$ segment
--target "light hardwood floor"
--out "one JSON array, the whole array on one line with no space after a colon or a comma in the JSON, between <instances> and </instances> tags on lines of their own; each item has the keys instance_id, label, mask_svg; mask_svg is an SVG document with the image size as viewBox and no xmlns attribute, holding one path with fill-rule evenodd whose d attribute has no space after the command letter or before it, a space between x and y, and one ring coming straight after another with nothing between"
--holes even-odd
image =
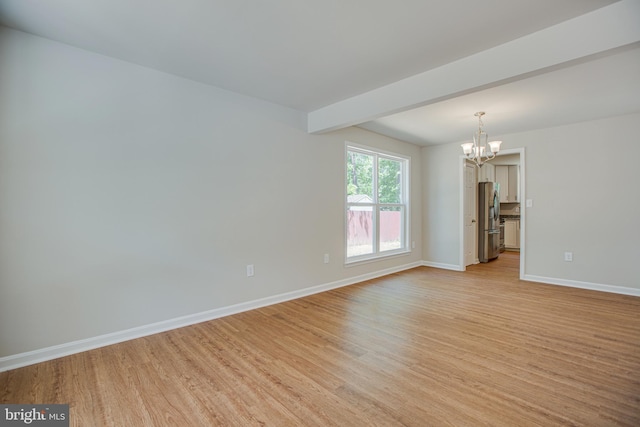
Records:
<instances>
[{"instance_id":1,"label":"light hardwood floor","mask_svg":"<svg viewBox=\"0 0 640 427\"><path fill-rule=\"evenodd\" d=\"M252 426L368 426L372 425L459 426L619 426L640 426L640 298L518 281L518 254L504 252L496 262L471 267L464 273L423 267L320 294L11 371L0 374L0 403L71 403L71 426Z\"/></svg>"}]
</instances>

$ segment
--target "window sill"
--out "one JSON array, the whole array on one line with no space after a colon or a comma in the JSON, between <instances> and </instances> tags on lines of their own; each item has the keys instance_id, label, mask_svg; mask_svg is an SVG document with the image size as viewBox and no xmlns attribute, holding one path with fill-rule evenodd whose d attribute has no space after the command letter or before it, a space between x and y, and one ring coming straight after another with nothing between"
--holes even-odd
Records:
<instances>
[{"instance_id":1,"label":"window sill","mask_svg":"<svg viewBox=\"0 0 640 427\"><path fill-rule=\"evenodd\" d=\"M406 256L410 255L412 251L408 249L404 250L400 250L382 254L377 254L369 256L364 256L360 257L350 260L345 260L345 267L351 267L375 262L384 260Z\"/></svg>"}]
</instances>

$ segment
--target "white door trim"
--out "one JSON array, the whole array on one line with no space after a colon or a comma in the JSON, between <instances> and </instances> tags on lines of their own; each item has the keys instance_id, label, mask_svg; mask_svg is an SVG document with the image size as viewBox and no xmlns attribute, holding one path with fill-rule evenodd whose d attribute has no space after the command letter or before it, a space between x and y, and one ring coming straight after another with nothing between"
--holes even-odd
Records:
<instances>
[{"instance_id":1,"label":"white door trim","mask_svg":"<svg viewBox=\"0 0 640 427\"><path fill-rule=\"evenodd\" d=\"M526 249L527 243L525 239L526 233L526 216L527 212L526 203L526 172L525 147L513 149L506 149L499 152L498 156L502 155L519 154L520 158L520 180L519 184L521 209L520 212L520 259L519 278L523 281L526 274ZM465 214L464 209L465 203L465 167L466 159L464 155L460 155L459 159L459 186L460 190L459 207L460 212L459 219L459 244L460 248L459 255L459 271L466 271L465 260L465 229L464 220Z\"/></svg>"}]
</instances>

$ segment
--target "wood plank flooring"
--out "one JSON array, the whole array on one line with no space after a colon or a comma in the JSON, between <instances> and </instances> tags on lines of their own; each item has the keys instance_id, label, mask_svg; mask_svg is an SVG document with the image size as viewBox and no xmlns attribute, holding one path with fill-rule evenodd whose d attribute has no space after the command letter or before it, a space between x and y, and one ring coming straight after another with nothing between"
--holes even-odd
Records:
<instances>
[{"instance_id":1,"label":"wood plank flooring","mask_svg":"<svg viewBox=\"0 0 640 427\"><path fill-rule=\"evenodd\" d=\"M470 267L465 273L422 267L320 294L11 371L0 373L0 403L70 403L71 425L76 426L397 426L640 426L640 298L518 281L518 253L504 253L495 262Z\"/></svg>"}]
</instances>

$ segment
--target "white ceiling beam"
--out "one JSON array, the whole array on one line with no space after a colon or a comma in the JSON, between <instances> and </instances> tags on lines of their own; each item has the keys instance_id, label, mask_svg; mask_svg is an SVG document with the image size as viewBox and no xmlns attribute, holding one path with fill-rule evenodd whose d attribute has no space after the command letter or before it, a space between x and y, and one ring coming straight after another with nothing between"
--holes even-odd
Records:
<instances>
[{"instance_id":1,"label":"white ceiling beam","mask_svg":"<svg viewBox=\"0 0 640 427\"><path fill-rule=\"evenodd\" d=\"M321 108L308 114L308 133L320 133L351 126L399 112L440 101L519 79L634 43L640 42L640 0L623 0L616 3L545 29L445 65Z\"/></svg>"}]
</instances>

